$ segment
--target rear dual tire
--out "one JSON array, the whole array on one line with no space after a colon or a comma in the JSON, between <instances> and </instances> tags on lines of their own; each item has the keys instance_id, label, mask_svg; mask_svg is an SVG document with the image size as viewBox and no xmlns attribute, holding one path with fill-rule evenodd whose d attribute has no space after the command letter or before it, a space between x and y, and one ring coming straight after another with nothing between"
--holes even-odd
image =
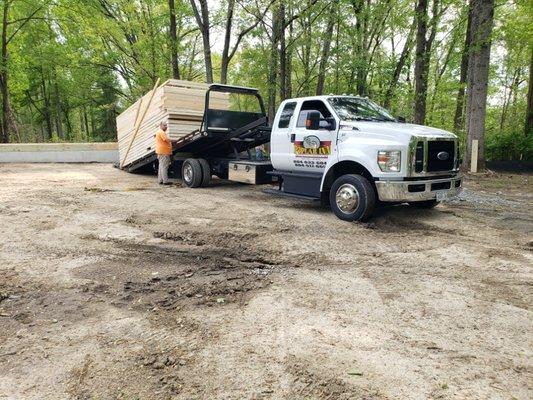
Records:
<instances>
[{"instance_id":1,"label":"rear dual tire","mask_svg":"<svg viewBox=\"0 0 533 400\"><path fill-rule=\"evenodd\" d=\"M209 162L207 160L200 158L198 160L201 166L202 170L202 181L201 186L204 187L208 186L211 180L211 170Z\"/></svg>"},{"instance_id":2,"label":"rear dual tire","mask_svg":"<svg viewBox=\"0 0 533 400\"><path fill-rule=\"evenodd\" d=\"M184 161L182 167L182 179L186 186L191 188L204 187L209 185L211 178L211 171L210 166L207 160L203 159L199 159L189 158Z\"/></svg>"},{"instance_id":3,"label":"rear dual tire","mask_svg":"<svg viewBox=\"0 0 533 400\"><path fill-rule=\"evenodd\" d=\"M330 189L329 200L332 210L337 217L346 221L364 221L370 217L375 207L376 197L374 189L368 180L362 176L354 174L346 174L336 179Z\"/></svg>"}]
</instances>

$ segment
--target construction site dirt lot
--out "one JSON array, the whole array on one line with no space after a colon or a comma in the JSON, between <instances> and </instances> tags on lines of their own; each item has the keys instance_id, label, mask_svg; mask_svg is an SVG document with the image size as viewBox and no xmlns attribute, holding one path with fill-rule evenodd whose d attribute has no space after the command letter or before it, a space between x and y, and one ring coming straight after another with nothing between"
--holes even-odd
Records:
<instances>
[{"instance_id":1,"label":"construction site dirt lot","mask_svg":"<svg viewBox=\"0 0 533 400\"><path fill-rule=\"evenodd\" d=\"M533 175L487 174L467 177L462 197L426 211L403 205L381 208L368 223L345 223L317 204L270 196L259 186L247 186L215 180L210 188L200 189L158 185L154 176L129 174L103 164L0 164L0 399L531 399L532 394Z\"/></svg>"}]
</instances>

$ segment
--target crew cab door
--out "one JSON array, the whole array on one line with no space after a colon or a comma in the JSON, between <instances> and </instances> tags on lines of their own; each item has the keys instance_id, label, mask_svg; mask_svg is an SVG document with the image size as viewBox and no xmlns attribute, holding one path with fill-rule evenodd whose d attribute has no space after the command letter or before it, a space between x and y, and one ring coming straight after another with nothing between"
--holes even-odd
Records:
<instances>
[{"instance_id":1,"label":"crew cab door","mask_svg":"<svg viewBox=\"0 0 533 400\"><path fill-rule=\"evenodd\" d=\"M294 170L315 173L323 173L329 159L333 156L336 139L336 124L332 125L326 119L332 119L332 113L324 102L324 101L317 99L302 101L298 111L295 127L291 130L292 153L290 156L292 166ZM318 129L308 129L306 126L307 115L312 111L320 113L320 121Z\"/></svg>"},{"instance_id":2,"label":"crew cab door","mask_svg":"<svg viewBox=\"0 0 533 400\"><path fill-rule=\"evenodd\" d=\"M290 140L292 130L296 123L296 117L295 113L297 106L297 100L287 100L281 104L273 124L271 135L271 140L270 144L271 148L270 157L274 168L284 171L288 171L292 170L292 162L291 158L292 150L292 144Z\"/></svg>"}]
</instances>

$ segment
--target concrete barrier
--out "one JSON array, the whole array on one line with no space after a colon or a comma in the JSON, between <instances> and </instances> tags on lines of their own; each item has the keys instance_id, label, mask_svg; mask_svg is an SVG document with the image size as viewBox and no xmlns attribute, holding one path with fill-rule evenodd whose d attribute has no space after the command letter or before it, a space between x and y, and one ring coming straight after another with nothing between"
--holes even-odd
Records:
<instances>
[{"instance_id":1,"label":"concrete barrier","mask_svg":"<svg viewBox=\"0 0 533 400\"><path fill-rule=\"evenodd\" d=\"M0 163L87 163L91 162L106 163L111 163L118 162L118 147L116 142L106 142L102 143L36 143L14 144L0 144Z\"/></svg>"}]
</instances>

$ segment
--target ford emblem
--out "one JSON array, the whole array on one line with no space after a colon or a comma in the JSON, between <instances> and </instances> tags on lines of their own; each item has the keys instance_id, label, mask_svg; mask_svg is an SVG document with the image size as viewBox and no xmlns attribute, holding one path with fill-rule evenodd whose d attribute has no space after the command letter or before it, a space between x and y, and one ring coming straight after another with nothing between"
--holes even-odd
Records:
<instances>
[{"instance_id":1,"label":"ford emblem","mask_svg":"<svg viewBox=\"0 0 533 400\"><path fill-rule=\"evenodd\" d=\"M444 161L448 159L449 157L449 153L444 151L442 151L437 154L437 158L442 161Z\"/></svg>"}]
</instances>

